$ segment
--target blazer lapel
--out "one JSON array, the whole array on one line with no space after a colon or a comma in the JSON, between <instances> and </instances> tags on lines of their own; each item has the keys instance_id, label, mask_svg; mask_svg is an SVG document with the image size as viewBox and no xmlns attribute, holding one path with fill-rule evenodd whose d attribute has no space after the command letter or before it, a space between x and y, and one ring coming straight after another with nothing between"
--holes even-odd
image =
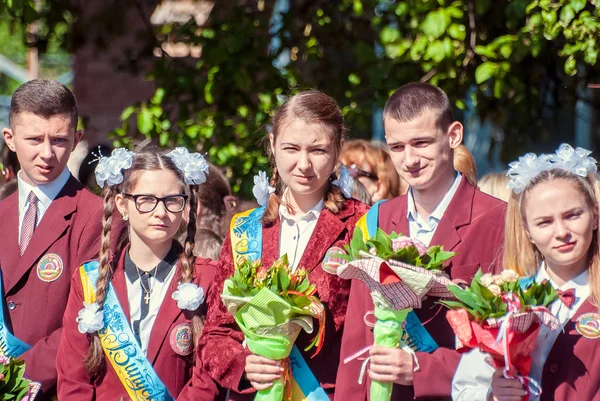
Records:
<instances>
[{"instance_id":1,"label":"blazer lapel","mask_svg":"<svg viewBox=\"0 0 600 401\"><path fill-rule=\"evenodd\" d=\"M123 311L128 321L131 325L131 320L130 313L128 293L127 286L127 278L125 274L124 265L124 260L128 247L128 245L123 251L119 259L119 263L114 273L113 277L111 281L116 294Z\"/></svg>"},{"instance_id":2,"label":"blazer lapel","mask_svg":"<svg viewBox=\"0 0 600 401\"><path fill-rule=\"evenodd\" d=\"M461 239L457 229L470 223L475 188L469 184L467 180L463 177L455 194L439 222L430 245L442 245L445 251L451 251L460 243Z\"/></svg>"},{"instance_id":3,"label":"blazer lapel","mask_svg":"<svg viewBox=\"0 0 600 401\"><path fill-rule=\"evenodd\" d=\"M568 357L568 354L572 354L574 345L581 336L582 335L577 332L576 327L577 320L582 314L596 312L597 308L587 299L580 307L575 314L565 326L563 330L559 329L561 331L553 345L547 360L557 361L561 361Z\"/></svg>"},{"instance_id":4,"label":"blazer lapel","mask_svg":"<svg viewBox=\"0 0 600 401\"><path fill-rule=\"evenodd\" d=\"M180 277L180 265L178 262L176 269L177 269L171 282L169 288L161 305L151 331L148 347L147 355L147 359L154 365L159 352L170 333L168 329L173 322L178 318L182 311L177 305L176 301L172 299L171 295L177 288Z\"/></svg>"},{"instance_id":5,"label":"blazer lapel","mask_svg":"<svg viewBox=\"0 0 600 401\"><path fill-rule=\"evenodd\" d=\"M350 206L339 213L335 215L325 208L320 214L317 223L305 250L298 265L301 269L303 267L311 271L320 264L327 251L336 241L345 228L345 223L341 220L346 216L354 214L354 203L346 203Z\"/></svg>"},{"instance_id":6,"label":"blazer lapel","mask_svg":"<svg viewBox=\"0 0 600 401\"><path fill-rule=\"evenodd\" d=\"M402 234L409 237L409 226L407 216L407 204L408 196L402 196L402 197L388 201L389 202L394 202L389 204L395 211L391 217L390 226L391 224L390 230L385 230L390 235L393 231L397 234ZM379 218L378 226L383 227L387 227L387 222L383 221L381 212ZM380 206L381 209L385 204Z\"/></svg>"},{"instance_id":7,"label":"blazer lapel","mask_svg":"<svg viewBox=\"0 0 600 401\"><path fill-rule=\"evenodd\" d=\"M281 220L278 218L274 223L266 227L263 226L262 231L263 240L262 247L262 253L261 257L262 265L266 267L270 267L279 257L280 240Z\"/></svg>"},{"instance_id":8,"label":"blazer lapel","mask_svg":"<svg viewBox=\"0 0 600 401\"><path fill-rule=\"evenodd\" d=\"M39 223L33 234L31 241L14 270L8 270L7 274L10 285L6 287L6 293L8 293L32 267L48 248L61 237L62 237L71 223L70 220L72 214L76 211L77 203L76 197L78 196L77 190L78 182L71 176L68 182L58 195L52 202ZM67 255L57 255L64 258Z\"/></svg>"},{"instance_id":9,"label":"blazer lapel","mask_svg":"<svg viewBox=\"0 0 600 401\"><path fill-rule=\"evenodd\" d=\"M1 263L0 267L3 276L2 278L5 289L12 288L12 281L11 278L15 277L12 273L18 265L20 260L20 254L18 238L19 228L18 203L18 193L4 200L5 212L0 217L1 220L5 222L5 230L2 234L2 245L6 250L5 254L6 258Z\"/></svg>"}]
</instances>

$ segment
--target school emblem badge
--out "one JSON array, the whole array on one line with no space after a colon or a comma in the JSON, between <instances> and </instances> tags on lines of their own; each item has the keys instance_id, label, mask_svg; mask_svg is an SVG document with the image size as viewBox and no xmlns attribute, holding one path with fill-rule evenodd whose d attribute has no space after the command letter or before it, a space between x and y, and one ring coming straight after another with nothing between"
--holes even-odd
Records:
<instances>
[{"instance_id":1,"label":"school emblem badge","mask_svg":"<svg viewBox=\"0 0 600 401\"><path fill-rule=\"evenodd\" d=\"M181 323L176 326L171 332L170 337L170 344L174 352L182 356L186 356L192 353L193 347L193 339L191 327L191 323Z\"/></svg>"},{"instance_id":2,"label":"school emblem badge","mask_svg":"<svg viewBox=\"0 0 600 401\"><path fill-rule=\"evenodd\" d=\"M64 269L64 265L61 257L54 253L50 253L43 256L40 260L37 265L37 275L40 280L44 282L52 282L58 279L62 274Z\"/></svg>"},{"instance_id":3,"label":"school emblem badge","mask_svg":"<svg viewBox=\"0 0 600 401\"><path fill-rule=\"evenodd\" d=\"M323 259L322 264L322 269L326 272L332 274L337 274L337 268L348 262L338 256L341 254L348 254L345 250L339 247L331 247L326 253Z\"/></svg>"},{"instance_id":4,"label":"school emblem badge","mask_svg":"<svg viewBox=\"0 0 600 401\"><path fill-rule=\"evenodd\" d=\"M582 315L577 319L576 324L576 329L579 334L586 338L593 339L600 338L600 315L596 313L587 313Z\"/></svg>"}]
</instances>

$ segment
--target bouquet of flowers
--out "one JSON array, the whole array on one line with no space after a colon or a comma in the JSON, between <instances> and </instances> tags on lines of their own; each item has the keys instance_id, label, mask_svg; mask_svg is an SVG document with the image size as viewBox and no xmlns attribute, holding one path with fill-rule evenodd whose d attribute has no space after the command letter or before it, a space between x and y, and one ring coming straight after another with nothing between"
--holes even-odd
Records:
<instances>
[{"instance_id":1,"label":"bouquet of flowers","mask_svg":"<svg viewBox=\"0 0 600 401\"><path fill-rule=\"evenodd\" d=\"M40 387L39 383L28 380L24 377L25 367L24 361L17 359L0 356L0 400L29 401L33 401Z\"/></svg>"},{"instance_id":2,"label":"bouquet of flowers","mask_svg":"<svg viewBox=\"0 0 600 401\"><path fill-rule=\"evenodd\" d=\"M531 353L535 345L541 323L555 331L559 326L559 322L546 307L558 297L550 282L538 283L531 279L520 279L515 272L507 270L498 275L484 274L479 270L469 287L463 289L457 286L448 287L457 300L440 301L451 309L446 316L462 346L458 351L464 351L476 347L490 355L495 368L504 367L504 375L508 378L518 378L531 394L539 394L539 387L528 377L531 367ZM523 399L528 400L529 395Z\"/></svg>"},{"instance_id":3,"label":"bouquet of flowers","mask_svg":"<svg viewBox=\"0 0 600 401\"><path fill-rule=\"evenodd\" d=\"M286 254L269 268L264 268L259 261L252 262L245 259L237 266L234 275L225 282L223 292L221 296L225 306L234 318L245 336L246 345L252 353L275 360L282 360L284 364L284 374L282 379L276 382L268 389L259 391L254 400L280 401L291 397L291 369L287 361L295 341L302 329L309 333L313 332L313 317L319 323L316 335L305 351L317 346L315 355L320 351L324 340L325 320L324 307L315 295L316 289L309 281L306 269L291 270Z\"/></svg>"},{"instance_id":4,"label":"bouquet of flowers","mask_svg":"<svg viewBox=\"0 0 600 401\"><path fill-rule=\"evenodd\" d=\"M411 319L412 308L420 308L425 296L447 297L452 295L446 287L453 283L442 270L443 264L455 254L444 250L439 246L427 248L420 242L395 233L388 235L379 228L375 236L365 240L361 229L356 229L349 245L324 261L323 268L330 273L335 274L344 279L357 279L363 282L369 287L375 308L374 314L377 319L374 328L374 344L389 347L401 347L413 355L415 350L429 352L436 348L435 344L418 344L408 335L412 326L424 330L417 318ZM393 384L373 381L370 390L370 400L375 401L390 401Z\"/></svg>"}]
</instances>

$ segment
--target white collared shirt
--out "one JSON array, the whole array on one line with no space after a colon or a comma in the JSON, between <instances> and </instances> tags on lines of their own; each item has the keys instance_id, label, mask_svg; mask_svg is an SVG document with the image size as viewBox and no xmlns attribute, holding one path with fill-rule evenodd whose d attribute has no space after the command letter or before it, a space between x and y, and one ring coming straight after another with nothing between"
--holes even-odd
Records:
<instances>
[{"instance_id":1,"label":"white collared shirt","mask_svg":"<svg viewBox=\"0 0 600 401\"><path fill-rule=\"evenodd\" d=\"M38 200L37 205L37 225L39 225L43 216L50 206L52 202L60 192L68 181L71 174L66 166L62 173L53 181L49 183L33 186L24 181L21 176L24 174L21 169L17 175L18 183L19 229L19 241L21 234L21 230L25 214L29 206L28 201L29 193L33 191Z\"/></svg>"},{"instance_id":2,"label":"white collared shirt","mask_svg":"<svg viewBox=\"0 0 600 401\"><path fill-rule=\"evenodd\" d=\"M590 295L588 269L559 288L550 278L543 263L536 275L537 283L547 280L557 289L564 291L571 289L575 289L575 301L569 309L560 299L555 300L548 308L553 315L557 317L561 326L557 331L551 331L547 326L541 325L536 343L531 355L532 359L531 371L529 376L536 381L541 389L542 381L543 367L558 336L566 324L571 320L578 310ZM460 362L453 378L452 399L456 401L487 401L490 393L491 381L494 370L485 360L488 355L477 348L462 355ZM530 401L539 401L539 397L530 397Z\"/></svg>"},{"instance_id":3,"label":"white collared shirt","mask_svg":"<svg viewBox=\"0 0 600 401\"><path fill-rule=\"evenodd\" d=\"M125 266L126 284L129 304L130 316L130 325L135 336L139 334L139 342L144 355L147 355L148 348L152 329L157 317L160 308L166 297L169 296L168 291L176 270L177 261L176 257L173 258L171 253L162 261L154 271L147 272L137 271L127 252ZM142 289L141 280L140 276L143 274L149 275L149 289L151 289L149 304L145 306L144 301L145 292ZM142 318L142 308L147 307L146 315ZM136 325L139 325L138 332L136 334Z\"/></svg>"},{"instance_id":4,"label":"white collared shirt","mask_svg":"<svg viewBox=\"0 0 600 401\"><path fill-rule=\"evenodd\" d=\"M427 246L429 246L437 228L439 222L442 218L454 196L461 182L462 174L457 173L454 181L452 185L436 208L431 214L426 221L421 218L416 209L412 189L410 187L407 196L407 217L409 225L409 231L408 235L412 238L418 240Z\"/></svg>"},{"instance_id":5,"label":"white collared shirt","mask_svg":"<svg viewBox=\"0 0 600 401\"><path fill-rule=\"evenodd\" d=\"M321 212L324 207L324 201L322 200L318 203L306 213L301 215L299 214L291 215L288 211L286 206L282 204L279 208L279 212L281 223L279 257L287 254L290 265L294 272L298 267L299 263L314 230Z\"/></svg>"}]
</instances>

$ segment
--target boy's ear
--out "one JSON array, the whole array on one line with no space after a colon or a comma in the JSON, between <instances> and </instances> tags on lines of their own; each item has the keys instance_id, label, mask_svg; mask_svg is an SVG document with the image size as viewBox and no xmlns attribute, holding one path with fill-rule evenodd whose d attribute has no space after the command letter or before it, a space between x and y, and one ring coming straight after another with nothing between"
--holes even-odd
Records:
<instances>
[{"instance_id":1,"label":"boy's ear","mask_svg":"<svg viewBox=\"0 0 600 401\"><path fill-rule=\"evenodd\" d=\"M11 151L16 152L16 148L15 148L13 140L14 136L12 130L8 128L3 128L2 131L3 136L5 141L7 145Z\"/></svg>"},{"instance_id":2,"label":"boy's ear","mask_svg":"<svg viewBox=\"0 0 600 401\"><path fill-rule=\"evenodd\" d=\"M79 142L80 142L82 138L83 132L82 130L76 130L74 134L74 139L72 151L74 151L74 150Z\"/></svg>"}]
</instances>

